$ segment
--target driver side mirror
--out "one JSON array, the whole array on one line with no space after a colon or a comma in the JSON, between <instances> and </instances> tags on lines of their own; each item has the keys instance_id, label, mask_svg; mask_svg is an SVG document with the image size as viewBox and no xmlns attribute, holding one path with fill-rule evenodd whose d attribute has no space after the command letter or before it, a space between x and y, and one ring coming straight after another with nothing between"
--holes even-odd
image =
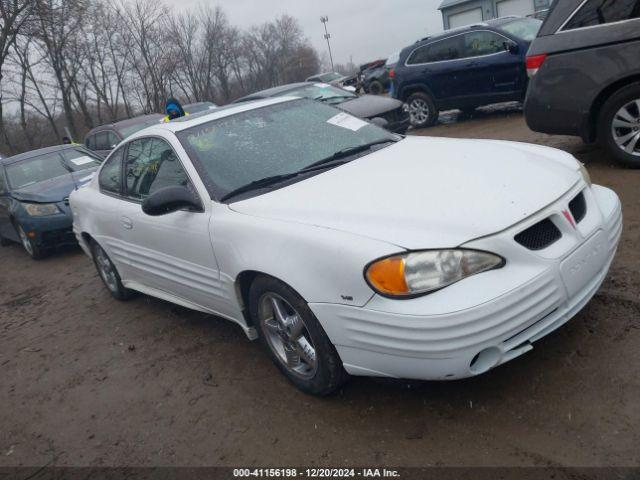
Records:
<instances>
[{"instance_id":1,"label":"driver side mirror","mask_svg":"<svg viewBox=\"0 0 640 480\"><path fill-rule=\"evenodd\" d=\"M189 209L195 211L203 211L203 207L197 198L187 187L179 186L170 186L158 190L144 200L142 204L142 209L144 213L150 216L158 216L165 215L183 209Z\"/></svg>"},{"instance_id":2,"label":"driver side mirror","mask_svg":"<svg viewBox=\"0 0 640 480\"><path fill-rule=\"evenodd\" d=\"M503 44L504 50L512 54L518 54L520 50L519 45L515 43L509 42L503 42Z\"/></svg>"}]
</instances>

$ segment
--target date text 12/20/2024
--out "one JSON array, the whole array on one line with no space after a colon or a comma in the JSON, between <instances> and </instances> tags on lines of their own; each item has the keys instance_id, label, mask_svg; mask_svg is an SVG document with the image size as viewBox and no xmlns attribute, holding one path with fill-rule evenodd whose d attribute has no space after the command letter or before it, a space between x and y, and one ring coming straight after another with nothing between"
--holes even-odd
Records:
<instances>
[{"instance_id":1,"label":"date text 12/20/2024","mask_svg":"<svg viewBox=\"0 0 640 480\"><path fill-rule=\"evenodd\" d=\"M359 469L349 468L307 468L303 469L291 468L282 468L252 469L249 468L245 469L233 469L233 478L281 478L285 479L290 478L400 478L400 474L397 470L382 468L363 468Z\"/></svg>"}]
</instances>

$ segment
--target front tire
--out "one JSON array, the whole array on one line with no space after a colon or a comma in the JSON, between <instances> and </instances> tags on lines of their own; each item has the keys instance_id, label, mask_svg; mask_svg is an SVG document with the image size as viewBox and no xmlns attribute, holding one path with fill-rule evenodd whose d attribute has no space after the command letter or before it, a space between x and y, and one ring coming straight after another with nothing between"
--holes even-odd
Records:
<instances>
[{"instance_id":1,"label":"front tire","mask_svg":"<svg viewBox=\"0 0 640 480\"><path fill-rule=\"evenodd\" d=\"M438 119L439 113L432 98L428 94L421 92L417 92L408 97L407 102L409 109L410 118L412 126L416 128L424 128L434 125Z\"/></svg>"},{"instance_id":2,"label":"front tire","mask_svg":"<svg viewBox=\"0 0 640 480\"><path fill-rule=\"evenodd\" d=\"M256 278L251 286L249 296L249 304L251 317L258 332L261 343L274 363L287 378L302 391L315 395L327 395L335 391L346 382L349 377L344 368L336 350L306 302L290 287L274 278L265 276Z\"/></svg>"},{"instance_id":3,"label":"front tire","mask_svg":"<svg viewBox=\"0 0 640 480\"><path fill-rule=\"evenodd\" d=\"M34 260L40 260L44 258L48 255L48 251L35 243L27 234L21 225L17 225L16 228L21 244L28 255Z\"/></svg>"},{"instance_id":4,"label":"front tire","mask_svg":"<svg viewBox=\"0 0 640 480\"><path fill-rule=\"evenodd\" d=\"M113 297L121 301L125 301L129 299L134 295L133 291L124 287L119 274L115 266L110 259L107 254L97 242L91 241L91 247L92 255L94 263L103 282Z\"/></svg>"},{"instance_id":5,"label":"front tire","mask_svg":"<svg viewBox=\"0 0 640 480\"><path fill-rule=\"evenodd\" d=\"M640 168L640 84L636 83L625 87L619 90L608 99L603 106L597 128L599 142L622 164L631 168Z\"/></svg>"},{"instance_id":6,"label":"front tire","mask_svg":"<svg viewBox=\"0 0 640 480\"><path fill-rule=\"evenodd\" d=\"M374 81L371 81L368 87L368 93L372 95L380 95L385 92L384 91L384 87L381 82L377 80L372 80Z\"/></svg>"}]
</instances>

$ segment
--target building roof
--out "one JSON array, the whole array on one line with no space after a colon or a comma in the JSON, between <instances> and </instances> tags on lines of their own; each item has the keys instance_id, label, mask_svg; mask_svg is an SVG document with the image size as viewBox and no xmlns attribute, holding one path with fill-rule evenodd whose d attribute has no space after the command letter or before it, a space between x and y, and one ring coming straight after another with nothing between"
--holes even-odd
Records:
<instances>
[{"instance_id":1,"label":"building roof","mask_svg":"<svg viewBox=\"0 0 640 480\"><path fill-rule=\"evenodd\" d=\"M443 0L438 8L438 10L443 10L441 9L446 8L460 4L469 3L475 0Z\"/></svg>"}]
</instances>

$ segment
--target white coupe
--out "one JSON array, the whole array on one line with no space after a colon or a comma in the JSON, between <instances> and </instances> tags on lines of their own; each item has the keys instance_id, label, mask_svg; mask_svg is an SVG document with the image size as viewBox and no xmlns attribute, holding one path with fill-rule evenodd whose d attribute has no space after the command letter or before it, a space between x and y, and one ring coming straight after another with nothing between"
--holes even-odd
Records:
<instances>
[{"instance_id":1,"label":"white coupe","mask_svg":"<svg viewBox=\"0 0 640 480\"><path fill-rule=\"evenodd\" d=\"M509 142L415 137L403 138L328 106L305 99L277 98L218 109L145 129L126 140L109 156L91 183L70 195L75 233L84 251L92 257L102 279L115 298L125 300L136 291L237 322L251 339L260 339L275 364L301 390L324 395L338 388L350 374L434 380L457 379L481 374L532 349L532 344L568 321L591 299L603 281L614 256L622 228L621 205L614 191L592 184L584 167L573 156L551 148Z\"/></svg>"}]
</instances>

